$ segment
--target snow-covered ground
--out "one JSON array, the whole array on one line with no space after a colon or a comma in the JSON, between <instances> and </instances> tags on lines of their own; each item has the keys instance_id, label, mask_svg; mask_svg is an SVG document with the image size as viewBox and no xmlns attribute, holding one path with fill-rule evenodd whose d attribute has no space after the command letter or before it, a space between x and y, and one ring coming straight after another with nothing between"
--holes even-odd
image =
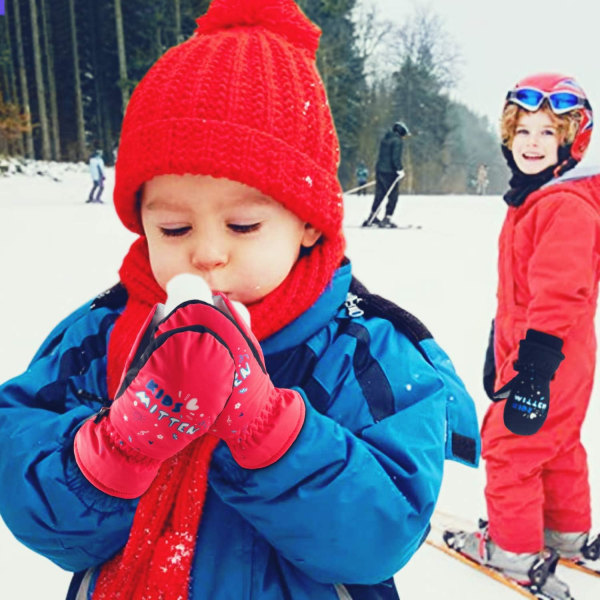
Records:
<instances>
[{"instance_id":1,"label":"snow-covered ground","mask_svg":"<svg viewBox=\"0 0 600 600\"><path fill-rule=\"evenodd\" d=\"M422 225L422 229L390 230L362 230L359 225L368 213L372 195L346 197L346 227L348 250L357 277L373 291L388 297L421 318L451 357L475 399L480 419L488 406L480 382L489 325L494 309L496 242L505 208L499 197L447 196L401 196L395 217L400 224ZM0 382L20 372L53 325L77 306L115 282L117 269L133 237L120 224L110 202L114 171L108 170L106 205L84 204L91 182L84 169L61 173L60 183L47 176L16 176L0 179L0 313L3 317L2 340L0 347ZM473 599L509 600L515 593L425 545L397 576L402 600ZM0 521L0 598L63 600L70 575L18 543ZM438 508L473 520L485 514L483 471L448 463ZM600 530L600 439L594 432L594 424L600 422L600 385L596 387L583 434L589 455L595 525ZM600 596L600 580L559 568L577 600L597 600Z\"/></svg>"}]
</instances>

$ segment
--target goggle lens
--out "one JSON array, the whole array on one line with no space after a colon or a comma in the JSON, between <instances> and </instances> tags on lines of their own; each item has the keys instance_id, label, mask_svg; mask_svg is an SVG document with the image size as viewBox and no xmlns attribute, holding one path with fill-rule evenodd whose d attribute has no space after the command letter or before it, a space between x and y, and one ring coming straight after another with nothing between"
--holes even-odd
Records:
<instances>
[{"instance_id":1,"label":"goggle lens","mask_svg":"<svg viewBox=\"0 0 600 600\"><path fill-rule=\"evenodd\" d=\"M549 95L549 101L552 108L556 110L566 110L574 108L582 105L581 101L579 97L572 93L566 92L557 92Z\"/></svg>"},{"instance_id":2,"label":"goggle lens","mask_svg":"<svg viewBox=\"0 0 600 600\"><path fill-rule=\"evenodd\" d=\"M528 89L519 89L512 93L514 94L513 98L518 101L521 105L532 108L533 110L537 110L541 104L544 98L544 94L538 90Z\"/></svg>"}]
</instances>

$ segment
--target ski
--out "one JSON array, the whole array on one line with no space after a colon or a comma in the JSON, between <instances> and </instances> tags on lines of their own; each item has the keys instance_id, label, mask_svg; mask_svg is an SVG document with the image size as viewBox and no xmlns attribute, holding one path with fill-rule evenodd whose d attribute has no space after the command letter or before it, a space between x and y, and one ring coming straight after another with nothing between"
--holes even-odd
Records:
<instances>
[{"instance_id":1,"label":"ski","mask_svg":"<svg viewBox=\"0 0 600 600\"><path fill-rule=\"evenodd\" d=\"M581 556L577 557L560 559L560 564L567 567L596 577L600 577L600 533L591 540L587 537L584 547L581 548Z\"/></svg>"},{"instance_id":2,"label":"ski","mask_svg":"<svg viewBox=\"0 0 600 600\"><path fill-rule=\"evenodd\" d=\"M406 224L408 225L397 225L394 227L389 228L392 229L397 229L404 230L413 229L418 230L422 229L422 225Z\"/></svg>"},{"instance_id":3,"label":"ski","mask_svg":"<svg viewBox=\"0 0 600 600\"><path fill-rule=\"evenodd\" d=\"M483 565L452 547L452 537L447 530L457 530L472 531L476 530L477 526L465 519L438 510L434 512L431 522L431 531L425 542L430 546L439 550L468 566L518 593L522 596L534 600L559 600L543 590L535 584L526 584L508 576L496 569ZM571 600L575 599L571 596Z\"/></svg>"},{"instance_id":4,"label":"ski","mask_svg":"<svg viewBox=\"0 0 600 600\"><path fill-rule=\"evenodd\" d=\"M415 224L397 225L390 227L381 227L378 222L374 222L370 225L360 225L358 226L346 225L346 227L357 227L363 229L372 229L405 230L422 230L423 226L419 224Z\"/></svg>"},{"instance_id":5,"label":"ski","mask_svg":"<svg viewBox=\"0 0 600 600\"><path fill-rule=\"evenodd\" d=\"M592 567L584 560L578 559L568 559L562 558L559 560L559 564L566 567L589 575L600 578L600 566L596 566Z\"/></svg>"}]
</instances>

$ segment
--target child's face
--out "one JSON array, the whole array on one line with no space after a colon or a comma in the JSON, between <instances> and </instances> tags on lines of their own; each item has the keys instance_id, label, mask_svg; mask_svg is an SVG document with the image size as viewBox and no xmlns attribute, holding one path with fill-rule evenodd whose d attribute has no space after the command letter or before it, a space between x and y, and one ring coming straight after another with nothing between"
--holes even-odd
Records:
<instances>
[{"instance_id":1,"label":"child's face","mask_svg":"<svg viewBox=\"0 0 600 600\"><path fill-rule=\"evenodd\" d=\"M558 149L560 142L555 121L548 112L540 110L536 112L527 112L522 114L517 123L511 149L518 168L525 174L536 174L558 162Z\"/></svg>"},{"instance_id":2,"label":"child's face","mask_svg":"<svg viewBox=\"0 0 600 600\"><path fill-rule=\"evenodd\" d=\"M248 305L261 299L283 282L297 260L301 246L310 247L319 239L320 233L279 204L259 191L243 184L226 179L187 174L158 176L144 184L141 205L142 224L148 243L151 267L155 278L162 288L166 290L166 284L175 274L190 273L201 275L214 292L224 292L229 298Z\"/></svg>"}]
</instances>

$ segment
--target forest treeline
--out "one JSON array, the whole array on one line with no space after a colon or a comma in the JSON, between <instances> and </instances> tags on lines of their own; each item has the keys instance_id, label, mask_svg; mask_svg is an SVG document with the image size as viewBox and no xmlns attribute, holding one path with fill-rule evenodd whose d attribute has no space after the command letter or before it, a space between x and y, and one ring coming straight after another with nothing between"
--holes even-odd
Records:
<instances>
[{"instance_id":1,"label":"forest treeline","mask_svg":"<svg viewBox=\"0 0 600 600\"><path fill-rule=\"evenodd\" d=\"M93 148L102 148L106 161L111 162L118 144L121 121L132 90L156 59L172 46L186 40L195 30L195 19L207 11L209 0L5 0L5 15L0 16L0 155L63 161L87 160ZM478 164L488 164L491 194L503 190L506 184L506 169L500 157L497 134L489 122L449 96L459 72L458 52L446 40L442 22L427 9L417 8L413 16L400 25L387 22L379 13L375 2L351 0L297 0L301 8L323 31L317 62L327 90L341 146L342 159L339 175L345 190L353 186L357 165L363 161L373 173L379 139L397 119L407 123L413 135L405 143L406 191L414 193L471 193Z\"/></svg>"}]
</instances>

